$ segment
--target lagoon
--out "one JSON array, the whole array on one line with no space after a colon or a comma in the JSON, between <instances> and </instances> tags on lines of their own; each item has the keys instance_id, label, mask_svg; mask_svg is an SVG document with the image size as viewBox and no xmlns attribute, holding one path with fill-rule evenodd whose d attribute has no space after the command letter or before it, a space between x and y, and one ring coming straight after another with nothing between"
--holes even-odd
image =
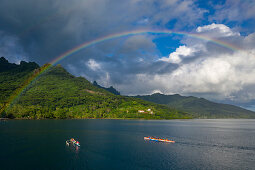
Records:
<instances>
[{"instance_id":1,"label":"lagoon","mask_svg":"<svg viewBox=\"0 0 255 170\"><path fill-rule=\"evenodd\" d=\"M253 169L255 165L255 120L236 119L186 120L106 120L96 119L94 120L14 120L0 121L0 159L1 169L140 169L226 169ZM165 143L148 141L144 141L143 136L152 136L166 138L177 141L175 143ZM73 137L81 143L81 148L70 147L66 146L65 141Z\"/></svg>"}]
</instances>

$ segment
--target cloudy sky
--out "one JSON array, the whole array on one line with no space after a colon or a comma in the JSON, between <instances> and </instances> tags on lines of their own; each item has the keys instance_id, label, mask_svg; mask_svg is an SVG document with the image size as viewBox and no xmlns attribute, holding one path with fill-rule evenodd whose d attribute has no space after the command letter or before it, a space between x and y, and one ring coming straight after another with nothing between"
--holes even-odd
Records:
<instances>
[{"instance_id":1,"label":"cloudy sky","mask_svg":"<svg viewBox=\"0 0 255 170\"><path fill-rule=\"evenodd\" d=\"M51 61L64 52L86 42L109 35L123 32L139 30L170 30L174 32L182 32L186 34L155 34L151 33L121 37L99 43L79 51L59 62L69 71L76 76L82 76L91 81L95 81L104 86L112 85L124 95L151 94L155 92L160 92L166 94L173 94L192 95L206 98L211 100L242 104L248 106L254 104L255 94L255 36L255 1L251 0L152 0L11 0L0 0L0 55L5 57L11 62L19 63L21 60L37 62L41 65ZM222 43L213 43L210 39ZM186 36L190 34L198 36Z\"/></svg>"}]
</instances>

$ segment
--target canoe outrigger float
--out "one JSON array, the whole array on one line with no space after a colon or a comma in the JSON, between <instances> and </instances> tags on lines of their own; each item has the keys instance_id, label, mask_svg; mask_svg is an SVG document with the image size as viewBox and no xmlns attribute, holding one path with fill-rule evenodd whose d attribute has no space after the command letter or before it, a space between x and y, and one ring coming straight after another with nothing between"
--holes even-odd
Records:
<instances>
[{"instance_id":1,"label":"canoe outrigger float","mask_svg":"<svg viewBox=\"0 0 255 170\"><path fill-rule=\"evenodd\" d=\"M73 144L75 146L79 146L80 148L80 143L73 138L71 138L71 139L66 141L66 145L70 146L68 145Z\"/></svg>"},{"instance_id":2,"label":"canoe outrigger float","mask_svg":"<svg viewBox=\"0 0 255 170\"><path fill-rule=\"evenodd\" d=\"M175 143L175 141L170 140L166 139L162 138L164 139L159 138L149 137L144 137L144 140L148 140L152 141L163 142L171 143Z\"/></svg>"}]
</instances>

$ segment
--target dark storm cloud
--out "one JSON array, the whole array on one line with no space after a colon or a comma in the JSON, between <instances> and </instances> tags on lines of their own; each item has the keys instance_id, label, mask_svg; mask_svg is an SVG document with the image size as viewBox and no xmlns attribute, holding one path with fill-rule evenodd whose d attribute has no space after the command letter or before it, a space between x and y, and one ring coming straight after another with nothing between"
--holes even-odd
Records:
<instances>
[{"instance_id":1,"label":"dark storm cloud","mask_svg":"<svg viewBox=\"0 0 255 170\"><path fill-rule=\"evenodd\" d=\"M157 1L153 0L144 1L136 0L125 1L113 0L109 1L105 0L85 0L87 1L79 0L35 0L15 0L11 1L7 0L0 0L0 29L3 33L17 36L23 46L24 51L28 53L30 60L34 60L42 64L49 61L66 50L74 47L84 42L106 35L118 32L132 30L140 27L153 28L156 22L157 25L163 25L172 19L176 19L177 15L183 15L179 22L186 20L193 22L201 18L203 11L196 8L192 1L183 2L181 1L174 1L170 2L166 0ZM167 11L171 11L171 8L175 10L174 14L170 15ZM191 18L194 14L196 17ZM140 22L145 20L146 17L146 22ZM196 11L200 11L198 15Z\"/></svg>"},{"instance_id":2,"label":"dark storm cloud","mask_svg":"<svg viewBox=\"0 0 255 170\"><path fill-rule=\"evenodd\" d=\"M4 35L0 30L0 56L5 56L6 59L10 62L19 64L20 60L27 61L28 61L27 55L24 51L22 46L18 40L18 38L14 36Z\"/></svg>"}]
</instances>

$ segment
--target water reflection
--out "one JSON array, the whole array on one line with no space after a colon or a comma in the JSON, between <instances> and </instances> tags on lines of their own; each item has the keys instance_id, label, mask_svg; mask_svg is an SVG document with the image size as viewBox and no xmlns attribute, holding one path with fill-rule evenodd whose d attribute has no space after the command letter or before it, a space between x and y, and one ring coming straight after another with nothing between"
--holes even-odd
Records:
<instances>
[{"instance_id":1,"label":"water reflection","mask_svg":"<svg viewBox=\"0 0 255 170\"><path fill-rule=\"evenodd\" d=\"M71 143L66 142L66 146L67 150L74 152L77 154L79 153L80 147L75 145Z\"/></svg>"},{"instance_id":2,"label":"water reflection","mask_svg":"<svg viewBox=\"0 0 255 170\"><path fill-rule=\"evenodd\" d=\"M77 146L75 146L75 150L78 155L79 152L79 147Z\"/></svg>"}]
</instances>

